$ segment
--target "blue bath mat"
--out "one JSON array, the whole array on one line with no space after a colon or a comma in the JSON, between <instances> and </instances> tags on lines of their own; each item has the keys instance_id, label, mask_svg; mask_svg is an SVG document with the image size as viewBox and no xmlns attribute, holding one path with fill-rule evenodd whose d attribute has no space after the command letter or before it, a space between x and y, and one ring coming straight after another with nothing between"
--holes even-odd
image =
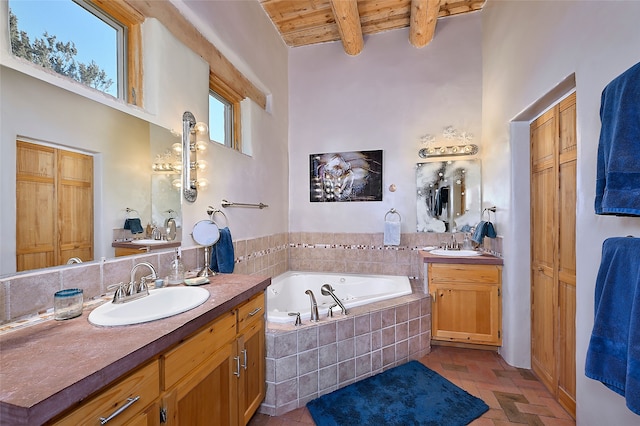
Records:
<instances>
[{"instance_id":1,"label":"blue bath mat","mask_svg":"<svg viewBox=\"0 0 640 426\"><path fill-rule=\"evenodd\" d=\"M480 399L473 396L417 361L412 361L358 382L311 401L306 405L317 426L362 426L366 425L387 426L393 425L402 426L437 426L451 426L466 425L487 411L489 407Z\"/></svg>"}]
</instances>

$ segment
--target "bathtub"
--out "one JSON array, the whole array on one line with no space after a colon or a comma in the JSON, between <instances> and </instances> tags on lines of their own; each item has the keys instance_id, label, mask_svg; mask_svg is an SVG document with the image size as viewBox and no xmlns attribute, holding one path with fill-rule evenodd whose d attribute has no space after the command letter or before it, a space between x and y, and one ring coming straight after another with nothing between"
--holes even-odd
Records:
<instances>
[{"instance_id":1,"label":"bathtub","mask_svg":"<svg viewBox=\"0 0 640 426\"><path fill-rule=\"evenodd\" d=\"M329 308L334 302L330 296L323 296L320 289L323 284L330 284L334 289L334 293L341 301L347 309L379 301L411 294L411 285L407 276L361 275L334 273L301 272L289 271L272 279L272 284L266 289L267 321L278 323L294 322L295 317L287 315L291 312L300 312L302 320L309 320L311 310L310 297L304 292L308 289L312 290L316 299L319 313L321 318L326 318ZM334 315L341 312L339 307L333 308Z\"/></svg>"}]
</instances>

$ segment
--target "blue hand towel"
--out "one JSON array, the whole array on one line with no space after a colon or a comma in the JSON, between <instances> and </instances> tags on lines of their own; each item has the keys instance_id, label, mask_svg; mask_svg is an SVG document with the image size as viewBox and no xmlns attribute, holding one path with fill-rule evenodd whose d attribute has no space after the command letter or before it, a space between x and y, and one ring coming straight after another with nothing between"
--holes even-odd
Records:
<instances>
[{"instance_id":1,"label":"blue hand towel","mask_svg":"<svg viewBox=\"0 0 640 426\"><path fill-rule=\"evenodd\" d=\"M602 92L600 113L601 127L597 158L597 166L595 208L596 214L609 214L629 216L640 216L640 62L610 82Z\"/></svg>"},{"instance_id":2,"label":"blue hand towel","mask_svg":"<svg viewBox=\"0 0 640 426\"><path fill-rule=\"evenodd\" d=\"M496 238L497 235L493 223L489 221L482 221L478 223L478 224L474 233L472 237L472 241L476 242L478 244L482 244L485 237Z\"/></svg>"},{"instance_id":3,"label":"blue hand towel","mask_svg":"<svg viewBox=\"0 0 640 426\"><path fill-rule=\"evenodd\" d=\"M640 416L640 238L617 237L605 240L603 244L601 263L596 280L594 323L586 358L585 371L586 376L599 381L615 392L625 397L627 407Z\"/></svg>"},{"instance_id":4,"label":"blue hand towel","mask_svg":"<svg viewBox=\"0 0 640 426\"><path fill-rule=\"evenodd\" d=\"M218 240L212 249L211 260L211 269L216 272L225 273L232 273L234 269L235 261L233 244L231 234L229 228L226 227L219 230L220 236Z\"/></svg>"},{"instance_id":5,"label":"blue hand towel","mask_svg":"<svg viewBox=\"0 0 640 426\"><path fill-rule=\"evenodd\" d=\"M124 227L125 230L129 230L133 234L138 234L143 232L143 228L141 224L141 222L139 218L129 218L125 220Z\"/></svg>"}]
</instances>

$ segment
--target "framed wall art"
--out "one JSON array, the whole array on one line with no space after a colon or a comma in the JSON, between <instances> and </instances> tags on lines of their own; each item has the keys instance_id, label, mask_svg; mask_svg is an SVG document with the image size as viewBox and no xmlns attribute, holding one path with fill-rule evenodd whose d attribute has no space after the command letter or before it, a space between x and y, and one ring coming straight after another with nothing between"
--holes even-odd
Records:
<instances>
[{"instance_id":1,"label":"framed wall art","mask_svg":"<svg viewBox=\"0 0 640 426\"><path fill-rule=\"evenodd\" d=\"M310 168L310 202L317 202L378 201L382 201L382 185L383 151L378 149L371 151L361 151L315 154L311 154L309 158Z\"/></svg>"}]
</instances>

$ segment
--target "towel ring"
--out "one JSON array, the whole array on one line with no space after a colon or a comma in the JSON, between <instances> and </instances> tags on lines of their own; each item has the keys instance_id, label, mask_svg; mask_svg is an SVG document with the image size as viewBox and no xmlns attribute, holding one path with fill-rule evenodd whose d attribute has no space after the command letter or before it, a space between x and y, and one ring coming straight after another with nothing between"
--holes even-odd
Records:
<instances>
[{"instance_id":1,"label":"towel ring","mask_svg":"<svg viewBox=\"0 0 640 426\"><path fill-rule=\"evenodd\" d=\"M384 220L386 221L389 214L394 214L398 216L400 223L402 220L401 216L399 213L395 208L391 208L385 215Z\"/></svg>"},{"instance_id":2,"label":"towel ring","mask_svg":"<svg viewBox=\"0 0 640 426\"><path fill-rule=\"evenodd\" d=\"M209 206L208 207L207 213L210 218L210 220L216 224L218 226L214 219L215 214L219 213L220 214L224 217L226 223L228 226L228 219L226 215L222 210L214 208L215 207Z\"/></svg>"},{"instance_id":3,"label":"towel ring","mask_svg":"<svg viewBox=\"0 0 640 426\"><path fill-rule=\"evenodd\" d=\"M177 214L177 212L176 211L172 209L169 209L164 212L169 215L169 219L175 219Z\"/></svg>"},{"instance_id":4,"label":"towel ring","mask_svg":"<svg viewBox=\"0 0 640 426\"><path fill-rule=\"evenodd\" d=\"M128 207L125 210L127 215L127 219L133 218L131 216L132 211L133 213L134 211L137 216L134 217L140 218L139 212L136 210Z\"/></svg>"},{"instance_id":5,"label":"towel ring","mask_svg":"<svg viewBox=\"0 0 640 426\"><path fill-rule=\"evenodd\" d=\"M486 212L488 216L488 221L491 221L491 212L493 212L495 216L496 208L494 205L493 207L491 207L483 209L482 216L482 218L480 219L484 220L484 213Z\"/></svg>"}]
</instances>

